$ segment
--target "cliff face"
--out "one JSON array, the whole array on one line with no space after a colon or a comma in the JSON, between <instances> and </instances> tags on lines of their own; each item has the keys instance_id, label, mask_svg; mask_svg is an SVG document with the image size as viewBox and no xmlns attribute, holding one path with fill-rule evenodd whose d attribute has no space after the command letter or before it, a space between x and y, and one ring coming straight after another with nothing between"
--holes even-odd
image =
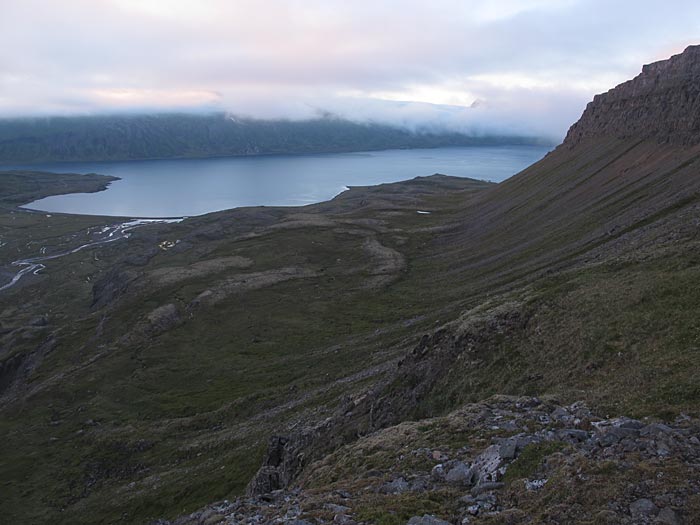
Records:
<instances>
[{"instance_id":1,"label":"cliff face","mask_svg":"<svg viewBox=\"0 0 700 525\"><path fill-rule=\"evenodd\" d=\"M655 139L659 142L683 145L700 144L700 45L689 46L682 54L644 66L641 73L633 79L621 84L607 92L596 96L588 105L579 121L570 128L564 143L572 148L584 140L604 136L612 136L619 138Z\"/></svg>"}]
</instances>

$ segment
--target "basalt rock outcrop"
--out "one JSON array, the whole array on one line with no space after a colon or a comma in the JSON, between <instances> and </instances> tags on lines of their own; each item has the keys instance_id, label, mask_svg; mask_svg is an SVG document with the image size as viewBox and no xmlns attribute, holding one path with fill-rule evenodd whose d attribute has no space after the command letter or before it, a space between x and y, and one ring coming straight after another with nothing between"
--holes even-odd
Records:
<instances>
[{"instance_id":1,"label":"basalt rock outcrop","mask_svg":"<svg viewBox=\"0 0 700 525\"><path fill-rule=\"evenodd\" d=\"M668 59L645 65L638 76L602 94L596 95L586 108L580 120L570 128L564 143L572 147L587 139L608 135L618 138L634 137L638 139L652 138L660 142L684 145L693 145L700 142L700 45L688 46L685 51Z\"/></svg>"},{"instance_id":2,"label":"basalt rock outcrop","mask_svg":"<svg viewBox=\"0 0 700 525\"><path fill-rule=\"evenodd\" d=\"M700 486L697 480L700 446L698 420L683 416L668 424L625 417L603 418L596 415L582 402L565 405L537 398L496 396L481 403L469 404L446 416L398 425L362 438L310 466L298 486L285 490L274 490L229 501L222 501L171 522L162 519L157 525L258 524L306 524L338 523L346 525L377 522L382 518L392 523L425 524L491 524L560 523L671 524L694 523L693 506ZM595 506L579 495L584 493L596 497L604 493L605 505ZM392 509L384 514L376 511L381 507ZM284 441L276 440L275 446L285 446Z\"/></svg>"}]
</instances>

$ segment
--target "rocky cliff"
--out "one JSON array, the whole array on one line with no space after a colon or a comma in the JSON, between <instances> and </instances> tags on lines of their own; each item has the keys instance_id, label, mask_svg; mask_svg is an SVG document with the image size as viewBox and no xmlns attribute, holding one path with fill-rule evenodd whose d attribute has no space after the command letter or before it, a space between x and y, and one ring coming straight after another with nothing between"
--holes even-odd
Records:
<instances>
[{"instance_id":1,"label":"rocky cliff","mask_svg":"<svg viewBox=\"0 0 700 525\"><path fill-rule=\"evenodd\" d=\"M599 94L589 103L580 120L571 127L564 143L572 147L587 139L605 136L620 138L636 137L640 139L652 138L660 142L686 145L697 144L700 140L700 45L688 46L685 51L668 59L643 66L642 73L633 79L623 83L603 94Z\"/></svg>"}]
</instances>

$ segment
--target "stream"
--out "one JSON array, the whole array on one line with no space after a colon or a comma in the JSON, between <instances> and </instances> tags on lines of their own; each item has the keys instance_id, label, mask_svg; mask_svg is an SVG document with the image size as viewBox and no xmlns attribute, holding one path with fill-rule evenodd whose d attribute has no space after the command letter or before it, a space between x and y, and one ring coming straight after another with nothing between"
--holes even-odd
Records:
<instances>
[{"instance_id":1,"label":"stream","mask_svg":"<svg viewBox=\"0 0 700 525\"><path fill-rule=\"evenodd\" d=\"M181 222L185 218L177 218L173 219L133 219L129 221L109 226L105 226L97 233L99 236L98 240L83 244L73 249L49 255L42 255L36 257L21 259L12 262L11 265L20 268L8 283L0 286L0 291L10 288L20 281L23 276L30 274L36 275L47 267L43 263L50 260L66 256L80 251L84 249L109 243L122 239L128 239L132 230L140 226L157 223L172 223ZM45 254L46 248L42 247L40 251L41 254Z\"/></svg>"}]
</instances>

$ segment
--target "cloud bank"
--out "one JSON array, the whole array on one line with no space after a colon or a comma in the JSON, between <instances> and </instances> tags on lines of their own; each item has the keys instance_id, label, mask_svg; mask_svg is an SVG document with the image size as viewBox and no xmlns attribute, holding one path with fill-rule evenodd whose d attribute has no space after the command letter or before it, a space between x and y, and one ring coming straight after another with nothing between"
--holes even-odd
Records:
<instances>
[{"instance_id":1,"label":"cloud bank","mask_svg":"<svg viewBox=\"0 0 700 525\"><path fill-rule=\"evenodd\" d=\"M638 73L642 64L665 58L700 40L700 4L693 1L514 0L346 1L334 0L62 0L3 0L0 21L0 116L100 113L122 111L218 110L262 118L306 118L328 111L347 118L399 124L411 128L451 129L479 134L508 132L560 138L593 96Z\"/></svg>"}]
</instances>

